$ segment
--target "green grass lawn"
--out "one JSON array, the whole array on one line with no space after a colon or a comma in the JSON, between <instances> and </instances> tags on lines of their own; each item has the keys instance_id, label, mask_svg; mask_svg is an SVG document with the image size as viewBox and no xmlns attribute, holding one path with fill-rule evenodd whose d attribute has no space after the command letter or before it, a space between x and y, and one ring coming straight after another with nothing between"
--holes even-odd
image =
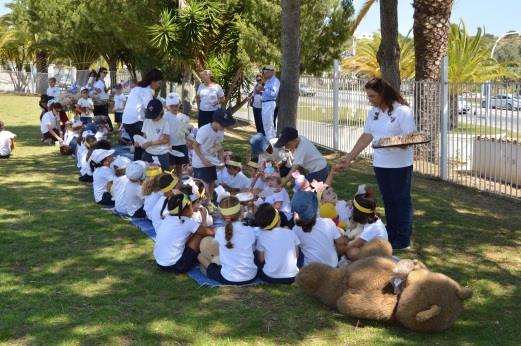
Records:
<instances>
[{"instance_id":1,"label":"green grass lawn","mask_svg":"<svg viewBox=\"0 0 521 346\"><path fill-rule=\"evenodd\" d=\"M296 287L266 285L247 288L200 288L186 276L161 273L156 269L152 253L153 242L129 223L102 210L94 203L90 186L78 183L73 159L61 156L56 147L42 146L39 141L37 98L0 95L0 117L18 137L18 146L11 160L0 162L0 344L11 345L175 344L239 345L243 344L370 345L436 345L519 345L519 326L521 322L521 204L440 182L415 176L413 186L415 213L414 250L407 257L421 259L433 270L443 272L475 290L475 295L466 305L466 310L453 328L445 332L427 335L411 332L400 327L348 318L303 295ZM366 162L359 162L349 172L338 176L334 184L341 197L350 198L360 182L375 185L374 175ZM235 136L226 140L226 146L237 152L246 149L245 141Z\"/></svg>"}]
</instances>

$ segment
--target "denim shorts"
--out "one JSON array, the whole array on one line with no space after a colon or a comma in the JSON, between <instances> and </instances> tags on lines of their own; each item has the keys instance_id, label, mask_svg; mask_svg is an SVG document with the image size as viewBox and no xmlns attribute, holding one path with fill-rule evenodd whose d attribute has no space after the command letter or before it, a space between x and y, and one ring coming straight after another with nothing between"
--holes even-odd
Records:
<instances>
[{"instance_id":1,"label":"denim shorts","mask_svg":"<svg viewBox=\"0 0 521 346\"><path fill-rule=\"evenodd\" d=\"M170 165L185 164L189 164L189 157L188 150L186 145L181 145L177 146L172 146L172 149L176 151L182 152L185 156L183 157L179 157L171 155L169 155Z\"/></svg>"},{"instance_id":2,"label":"denim shorts","mask_svg":"<svg viewBox=\"0 0 521 346\"><path fill-rule=\"evenodd\" d=\"M208 184L213 182L218 179L217 178L217 174L216 167L214 166L210 166L212 167L193 168L194 178L200 179L206 183Z\"/></svg>"}]
</instances>

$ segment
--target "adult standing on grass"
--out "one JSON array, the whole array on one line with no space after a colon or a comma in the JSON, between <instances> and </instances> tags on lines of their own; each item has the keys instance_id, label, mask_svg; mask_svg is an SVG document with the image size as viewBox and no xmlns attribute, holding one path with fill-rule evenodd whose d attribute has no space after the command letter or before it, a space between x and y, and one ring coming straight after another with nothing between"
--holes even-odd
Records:
<instances>
[{"instance_id":1,"label":"adult standing on grass","mask_svg":"<svg viewBox=\"0 0 521 346\"><path fill-rule=\"evenodd\" d=\"M200 76L203 83L199 85L197 92L196 99L198 106L198 128L210 123L213 121L213 114L225 101L224 92L220 85L216 83L214 76L211 70L205 70L201 72Z\"/></svg>"},{"instance_id":2,"label":"adult standing on grass","mask_svg":"<svg viewBox=\"0 0 521 346\"><path fill-rule=\"evenodd\" d=\"M413 151L410 145L397 148L388 148L374 149L373 160L374 170L380 191L383 198L387 223L386 227L390 242L395 250L409 249L412 232L412 220L413 214L411 192L411 185L413 166ZM348 169L352 161L371 143L384 137L406 135L416 130L414 118L408 104L399 93L385 80L378 78L374 78L366 83L365 88L368 99L373 107L369 110L364 129L364 133L359 138L354 147L336 167L341 170Z\"/></svg>"},{"instance_id":3,"label":"adult standing on grass","mask_svg":"<svg viewBox=\"0 0 521 346\"><path fill-rule=\"evenodd\" d=\"M250 104L252 108L253 112L255 125L256 127L257 133L261 133L265 136L262 119L262 90L264 86L262 75L259 73L256 77L256 84L253 90L250 95Z\"/></svg>"},{"instance_id":4,"label":"adult standing on grass","mask_svg":"<svg viewBox=\"0 0 521 346\"><path fill-rule=\"evenodd\" d=\"M276 137L274 122L274 114L276 106L276 102L280 87L280 82L274 74L275 70L274 66L268 65L263 67L262 72L265 83L263 91L261 100L262 104L262 120L264 132L268 140Z\"/></svg>"},{"instance_id":5,"label":"adult standing on grass","mask_svg":"<svg viewBox=\"0 0 521 346\"><path fill-rule=\"evenodd\" d=\"M141 160L143 153L143 149L140 147L135 145L134 139L134 135L142 135L142 130L145 112L145 108L152 99L156 90L160 88L163 77L163 73L157 69L151 69L145 76L130 92L123 113L122 120L124 128L130 137L132 142L135 147L134 160Z\"/></svg>"}]
</instances>

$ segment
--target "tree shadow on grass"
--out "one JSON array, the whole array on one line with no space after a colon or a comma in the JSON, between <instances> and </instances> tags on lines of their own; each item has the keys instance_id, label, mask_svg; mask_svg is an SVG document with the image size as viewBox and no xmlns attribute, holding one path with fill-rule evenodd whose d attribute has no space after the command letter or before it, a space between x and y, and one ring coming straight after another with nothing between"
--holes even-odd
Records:
<instances>
[{"instance_id":1,"label":"tree shadow on grass","mask_svg":"<svg viewBox=\"0 0 521 346\"><path fill-rule=\"evenodd\" d=\"M469 303L461 319L447 332L430 335L414 333L399 327L387 327L375 322L362 322L344 317L301 294L295 286L285 287L268 285L246 288L200 288L186 276L161 273L156 269L152 254L153 244L132 225L102 210L92 202L91 187L78 184L74 160L60 156L57 152L40 156L34 160L19 158L0 168L1 213L0 274L2 287L0 339L10 342L17 340L38 344L77 342L88 344L125 343L262 343L379 343L411 344L421 342L449 344L474 343L507 343L515 339L514 331L520 319L518 309L521 284L517 270L506 270L474 248L480 246L497 246L518 249L519 233L499 235L489 230L493 226L507 230L518 218L505 213L490 210L508 210L504 201L469 201L456 188L415 177L414 196L417 213L415 217L415 253L406 256L420 258L432 268L448 274L461 283L473 285L477 294ZM334 185L342 198L351 197L359 183L375 183L371 171L362 165L338 177ZM232 150L245 151L243 142L239 140L227 143Z\"/></svg>"}]
</instances>

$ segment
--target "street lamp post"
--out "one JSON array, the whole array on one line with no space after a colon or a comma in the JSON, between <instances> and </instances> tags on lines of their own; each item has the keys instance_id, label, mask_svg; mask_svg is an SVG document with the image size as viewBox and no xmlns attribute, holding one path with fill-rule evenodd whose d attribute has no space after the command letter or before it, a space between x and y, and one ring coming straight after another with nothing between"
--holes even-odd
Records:
<instances>
[{"instance_id":1,"label":"street lamp post","mask_svg":"<svg viewBox=\"0 0 521 346\"><path fill-rule=\"evenodd\" d=\"M491 86L490 81L487 81L485 85L486 108L486 111L485 115L488 120L489 117L490 110L491 90ZM517 31L510 31L505 33L498 37L493 46L491 51L490 58L492 59L498 44L501 40L507 36L512 35L517 35L521 36L521 34Z\"/></svg>"}]
</instances>

